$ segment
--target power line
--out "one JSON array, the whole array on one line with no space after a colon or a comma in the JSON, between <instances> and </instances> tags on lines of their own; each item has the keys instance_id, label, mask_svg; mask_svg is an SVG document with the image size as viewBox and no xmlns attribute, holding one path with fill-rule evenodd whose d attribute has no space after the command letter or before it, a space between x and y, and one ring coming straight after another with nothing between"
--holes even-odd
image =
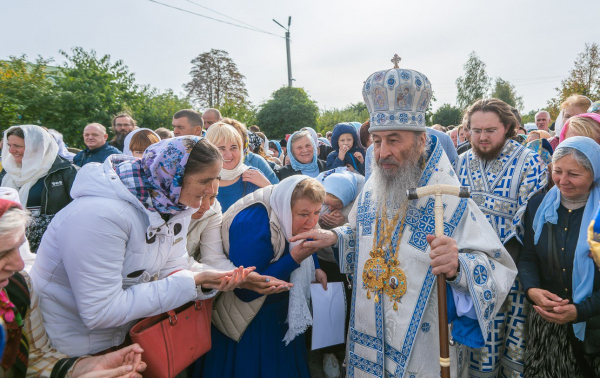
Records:
<instances>
[{"instance_id":1,"label":"power line","mask_svg":"<svg viewBox=\"0 0 600 378\"><path fill-rule=\"evenodd\" d=\"M219 22L233 26L249 30L266 34L274 36L280 38L285 38L280 36L273 33L268 32L252 28L240 25L226 21L218 19L208 16L197 13L184 9L167 4L154 0L148 0L148 1L162 5L171 8L187 13Z\"/></svg>"},{"instance_id":2,"label":"power line","mask_svg":"<svg viewBox=\"0 0 600 378\"><path fill-rule=\"evenodd\" d=\"M264 30L254 26L245 22L229 16L207 7L190 0L184 0L199 7L203 8L220 15L245 25L262 32L269 33L270 35L270 33Z\"/></svg>"}]
</instances>

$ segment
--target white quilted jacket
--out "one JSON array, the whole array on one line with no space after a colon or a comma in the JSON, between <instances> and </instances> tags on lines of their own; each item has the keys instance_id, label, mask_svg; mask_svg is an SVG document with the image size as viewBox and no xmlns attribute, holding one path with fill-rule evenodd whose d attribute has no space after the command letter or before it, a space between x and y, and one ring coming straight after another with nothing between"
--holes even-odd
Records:
<instances>
[{"instance_id":1,"label":"white quilted jacket","mask_svg":"<svg viewBox=\"0 0 600 378\"><path fill-rule=\"evenodd\" d=\"M45 325L53 345L61 352L73 356L93 354L122 343L127 333L137 320L173 309L195 299L204 299L214 296L215 290L205 294L195 284L192 271L200 271L213 268L188 260L186 248L187 220L196 209L189 209L173 217L166 223L157 213L148 211L123 185L108 162L87 164L78 173L70 194L75 200L58 213L52 221L43 237L35 263L30 274L39 297Z\"/></svg>"}]
</instances>

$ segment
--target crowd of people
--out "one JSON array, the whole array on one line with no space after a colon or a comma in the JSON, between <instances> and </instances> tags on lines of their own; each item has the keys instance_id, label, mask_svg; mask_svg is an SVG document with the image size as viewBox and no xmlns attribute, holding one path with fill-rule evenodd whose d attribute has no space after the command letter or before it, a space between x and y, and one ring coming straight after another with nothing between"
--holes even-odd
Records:
<instances>
[{"instance_id":1,"label":"crowd of people","mask_svg":"<svg viewBox=\"0 0 600 378\"><path fill-rule=\"evenodd\" d=\"M546 110L535 114L536 130L526 130L516 109L495 98L477 100L465 111L461 126L425 126L425 113L432 95L431 83L423 73L397 67L371 74L362 88L370 119L336 124L324 136L309 127L291 131L282 138L270 140L262 129L222 116L218 109L182 110L174 114L171 128L140 127L129 113L116 114L110 126L111 141L106 126L92 122L82 130L84 150L68 149L58 131L35 125L12 125L3 132L0 180L0 329L5 335L0 377L142 377L148 366L142 346L132 343L128 333L138 321L175 309L193 301L212 300L211 350L179 374L183 377L311 377L309 331L312 324L310 285L342 281L346 297L346 342L317 352L325 377L439 377L438 311L447 311L451 339L449 364L453 377L600 377L600 257L590 252L590 242L600 242L600 231L591 231L600 203L600 105L579 94L565 100L555 121ZM408 199L406 190L438 184L469 187L470 199L443 195L444 236L435 236L434 198ZM446 277L447 307L438 308L436 276Z\"/></svg>"}]
</instances>

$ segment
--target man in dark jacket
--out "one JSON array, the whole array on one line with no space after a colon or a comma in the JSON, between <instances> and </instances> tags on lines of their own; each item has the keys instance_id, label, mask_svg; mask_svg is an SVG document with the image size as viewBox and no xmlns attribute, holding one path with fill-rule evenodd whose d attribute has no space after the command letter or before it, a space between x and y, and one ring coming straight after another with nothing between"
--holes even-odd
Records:
<instances>
[{"instance_id":1,"label":"man in dark jacket","mask_svg":"<svg viewBox=\"0 0 600 378\"><path fill-rule=\"evenodd\" d=\"M106 128L102 125L98 123L93 123L86 126L83 134L84 142L87 147L83 150L76 154L73 160L73 163L81 167L87 163L94 162L103 163L107 157L113 154L120 154L121 152L116 148L108 144L107 141L108 136L106 132Z\"/></svg>"}]
</instances>

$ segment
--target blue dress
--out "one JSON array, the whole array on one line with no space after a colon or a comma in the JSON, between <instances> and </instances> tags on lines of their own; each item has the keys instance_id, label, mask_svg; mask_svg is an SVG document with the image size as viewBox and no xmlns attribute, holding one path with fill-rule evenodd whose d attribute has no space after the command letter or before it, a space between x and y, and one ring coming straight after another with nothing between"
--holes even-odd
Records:
<instances>
[{"instance_id":1,"label":"blue dress","mask_svg":"<svg viewBox=\"0 0 600 378\"><path fill-rule=\"evenodd\" d=\"M246 195L256 191L259 187L250 182L243 182L241 175L238 180L231 185L224 187L219 187L219 191L217 197L216 197L220 204L222 208L222 212L225 213L230 206Z\"/></svg>"},{"instance_id":2,"label":"blue dress","mask_svg":"<svg viewBox=\"0 0 600 378\"><path fill-rule=\"evenodd\" d=\"M288 312L289 292L268 295L263 305L244 333L239 342L230 339L213 326L211 334L212 340L212 348L204 357L204 361L196 364L194 377L213 378L306 378L310 377L304 333L298 336L287 346L282 341L288 329L286 321ZM293 259L289 253L289 246L286 242L285 252L278 261L271 263L274 253L271 241L268 213L263 205L255 204L245 209L235 216L230 229L230 258L234 265L255 266L258 273L271 276L288 281L291 273L300 266ZM258 298L261 294L245 289L236 289L235 293L239 299L248 302Z\"/></svg>"}]
</instances>

